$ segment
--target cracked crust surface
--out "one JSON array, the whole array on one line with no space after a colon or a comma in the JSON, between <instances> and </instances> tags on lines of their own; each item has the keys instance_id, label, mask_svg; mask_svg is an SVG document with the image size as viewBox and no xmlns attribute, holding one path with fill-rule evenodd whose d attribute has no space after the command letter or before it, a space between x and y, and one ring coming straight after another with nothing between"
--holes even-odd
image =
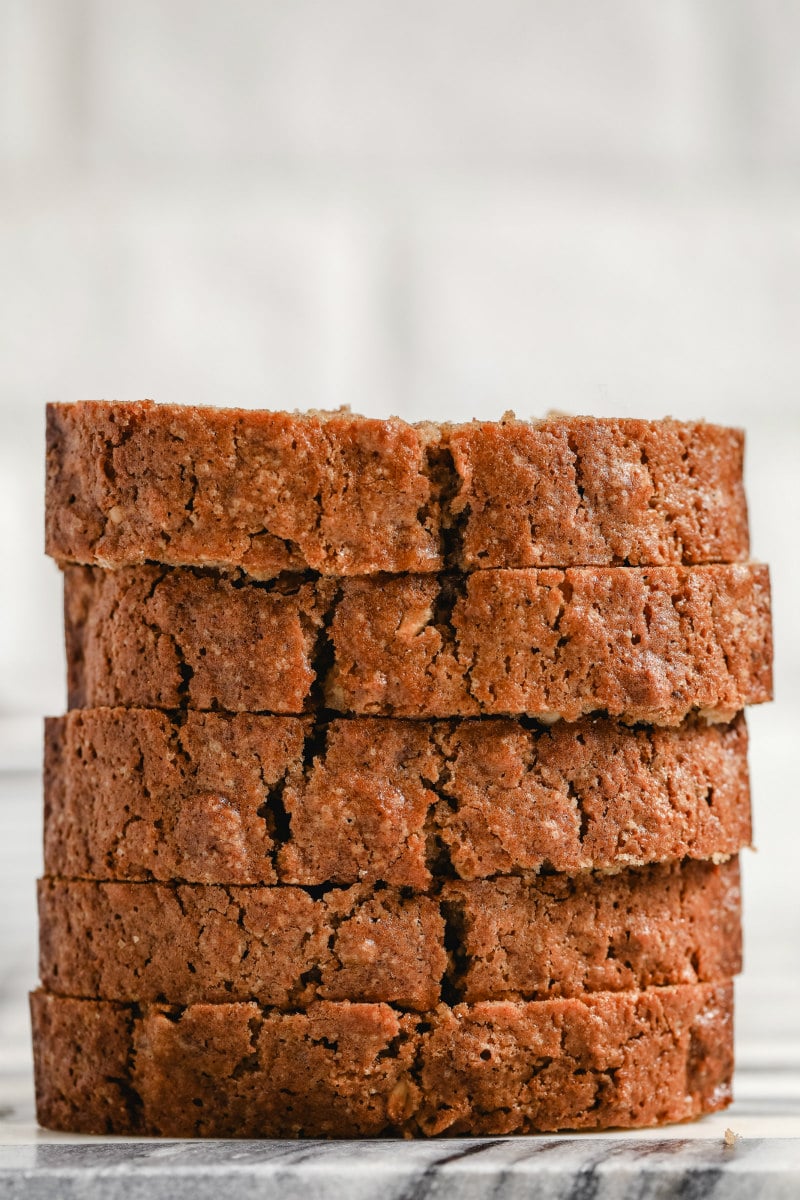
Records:
<instances>
[{"instance_id":1,"label":"cracked crust surface","mask_svg":"<svg viewBox=\"0 0 800 1200\"><path fill-rule=\"evenodd\" d=\"M300 713L323 701L334 711L386 716L429 717L517 714L572 721L597 710L624 721L676 725L695 709L727 720L747 704L769 700L772 686L769 575L764 565L482 571L463 577L413 575L315 582L289 576L267 584L205 572L147 566L110 572L88 567L68 567L65 572L65 610L70 708L108 705Z\"/></svg>"},{"instance_id":2,"label":"cracked crust surface","mask_svg":"<svg viewBox=\"0 0 800 1200\"><path fill-rule=\"evenodd\" d=\"M376 891L365 886L330 890L318 898L297 887L248 887L197 884L105 883L43 879L39 884L40 972L44 985L63 994L125 1000L164 1000L173 1004L250 998L278 1008L303 1007L316 998L381 1001L420 1011L434 1006L439 1001L440 981L447 967L443 921L437 901L427 896L405 897L395 890Z\"/></svg>"},{"instance_id":3,"label":"cracked crust surface","mask_svg":"<svg viewBox=\"0 0 800 1200\"><path fill-rule=\"evenodd\" d=\"M723 864L691 862L632 869L613 875L584 874L574 878L558 874L539 877L535 881L517 876L489 880L447 882L442 889L442 903L455 955L450 974L459 999L470 1002L507 999L545 999L551 996L577 996L589 992L641 989L654 986L716 981L741 971L741 907L738 863L735 859Z\"/></svg>"},{"instance_id":4,"label":"cracked crust surface","mask_svg":"<svg viewBox=\"0 0 800 1200\"><path fill-rule=\"evenodd\" d=\"M422 1012L445 1000L537 999L719 980L737 974L741 966L740 894L738 861L721 864L691 862L631 869L612 875L552 876L449 882L426 897L363 886L328 890L318 897L294 886L248 887L191 884L107 883L45 879L39 882L40 975L44 988L62 995L126 1001L194 1002L251 999L282 1009L304 1007L317 999L385 1002Z\"/></svg>"},{"instance_id":5,"label":"cracked crust surface","mask_svg":"<svg viewBox=\"0 0 800 1200\"><path fill-rule=\"evenodd\" d=\"M296 414L131 402L86 402L47 406L46 551L60 561L116 567L146 562L239 568L261 578L310 568L332 576L502 567L729 562L748 558L747 513L742 481L743 437L741 431L700 423L582 418L412 426L398 419L368 419L345 412Z\"/></svg>"},{"instance_id":6,"label":"cracked crust surface","mask_svg":"<svg viewBox=\"0 0 800 1200\"><path fill-rule=\"evenodd\" d=\"M267 884L279 881L304 885L382 882L426 890L434 874L471 879L543 868L567 873L688 857L706 859L734 854L751 840L746 724L741 714L728 726L692 721L675 729L630 728L597 718L533 728L509 719L422 722L380 718L337 719L317 724L306 718L187 712L181 720L156 710L99 709L74 711L45 723L45 870L49 875L114 880L181 880L210 883Z\"/></svg>"},{"instance_id":7,"label":"cracked crust surface","mask_svg":"<svg viewBox=\"0 0 800 1200\"><path fill-rule=\"evenodd\" d=\"M495 1135L564 1129L644 1126L687 1120L726 1107L732 1095L732 988L721 983L533 1002L493 1002L438 1008L424 1015L401 1014L386 1005L318 1002L302 1013L280 1013L252 1003L197 1004L183 1008L65 999L38 990L31 997L38 1121L47 1128L86 1133L206 1137L345 1137L407 1134Z\"/></svg>"},{"instance_id":8,"label":"cracked crust surface","mask_svg":"<svg viewBox=\"0 0 800 1200\"><path fill-rule=\"evenodd\" d=\"M771 653L769 578L766 567L750 565L684 568L588 568L476 572L460 582L421 576L384 579L379 588L370 580L345 580L329 628L335 659L325 685L326 702L335 710L417 717L490 713L556 717L571 721L598 709L622 720L677 725L691 710L722 710L730 715L746 705L768 699L771 692Z\"/></svg>"},{"instance_id":9,"label":"cracked crust surface","mask_svg":"<svg viewBox=\"0 0 800 1200\"><path fill-rule=\"evenodd\" d=\"M290 576L265 586L221 576L146 566L117 572L78 567L67 568L65 575L65 624L70 708L116 703L146 707L211 709L300 713L310 705L314 683L316 647L325 614L333 598L333 584Z\"/></svg>"}]
</instances>

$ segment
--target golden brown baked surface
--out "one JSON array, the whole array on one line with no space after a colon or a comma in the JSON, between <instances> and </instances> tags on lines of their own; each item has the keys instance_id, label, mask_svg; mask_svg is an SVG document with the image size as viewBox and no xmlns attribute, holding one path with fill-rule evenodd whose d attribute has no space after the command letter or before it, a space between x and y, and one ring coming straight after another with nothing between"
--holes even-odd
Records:
<instances>
[{"instance_id":1,"label":"golden brown baked surface","mask_svg":"<svg viewBox=\"0 0 800 1200\"><path fill-rule=\"evenodd\" d=\"M502 567L733 562L748 558L747 514L742 481L743 438L740 431L700 423L580 418L412 426L396 418L376 421L346 413L304 414L123 402L88 402L48 405L46 551L58 560L114 567L147 562L237 568L262 578L310 568L332 576Z\"/></svg>"},{"instance_id":2,"label":"golden brown baked surface","mask_svg":"<svg viewBox=\"0 0 800 1200\"><path fill-rule=\"evenodd\" d=\"M750 563L741 432L699 423L555 417L455 425L366 419L346 412L300 414L91 401L47 407L46 549L64 569L69 712L45 728L45 877L39 884L41 989L31 996L38 1119L65 1131L184 1137L488 1135L660 1124L718 1110L730 1101L732 978L742 967L738 850L751 839L744 706L772 698L772 638L768 568Z\"/></svg>"},{"instance_id":3,"label":"golden brown baked surface","mask_svg":"<svg viewBox=\"0 0 800 1200\"><path fill-rule=\"evenodd\" d=\"M772 650L768 568L757 564L727 566L478 571L465 577L413 575L335 581L288 576L267 584L202 571L148 566L111 571L75 566L65 569L65 610L70 707L129 706L301 714L323 703L335 711L384 716L429 717L520 714L571 721L598 710L625 721L675 726L695 709L730 719L742 706L770 699Z\"/></svg>"},{"instance_id":4,"label":"golden brown baked surface","mask_svg":"<svg viewBox=\"0 0 800 1200\"><path fill-rule=\"evenodd\" d=\"M182 1005L205 1001L251 1000L282 1009L303 1007L317 999L385 1002L423 1012L446 1000L534 999L728 979L741 968L739 863L734 859L722 864L689 862L630 869L613 875L585 874L449 882L427 896L362 885L315 894L292 886L250 887L193 884L107 883L45 879L39 883L40 977L44 987L62 995L137 1002L158 1000Z\"/></svg>"},{"instance_id":5,"label":"golden brown baked surface","mask_svg":"<svg viewBox=\"0 0 800 1200\"><path fill-rule=\"evenodd\" d=\"M402 1014L385 1005L320 1002L301 1013L282 1013L251 1003L196 1004L185 1008L66 999L39 990L31 996L38 1120L47 1128L86 1133L216 1137L372 1136L402 1133L500 1135L544 1130L643 1126L686 1120L728 1105L732 1070L732 988L722 982L535 1002L496 1002L438 1008L429 1014Z\"/></svg>"},{"instance_id":6,"label":"golden brown baked surface","mask_svg":"<svg viewBox=\"0 0 800 1200\"><path fill-rule=\"evenodd\" d=\"M49 875L114 880L181 880L210 883L319 885L380 882L426 890L435 875L468 879L546 868L565 873L690 857L700 859L734 854L751 840L746 724L741 714L728 726L692 721L673 729L628 727L597 718L536 728L505 718L425 722L378 718L337 719L314 723L308 718L186 712L181 720L159 710L117 709L76 710L47 722L45 742L45 870Z\"/></svg>"}]
</instances>

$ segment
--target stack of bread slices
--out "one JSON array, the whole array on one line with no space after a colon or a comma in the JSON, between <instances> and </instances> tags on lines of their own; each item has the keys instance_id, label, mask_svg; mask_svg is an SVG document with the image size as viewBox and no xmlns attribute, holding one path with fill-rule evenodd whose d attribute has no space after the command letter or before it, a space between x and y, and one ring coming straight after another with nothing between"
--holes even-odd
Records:
<instances>
[{"instance_id":1,"label":"stack of bread slices","mask_svg":"<svg viewBox=\"0 0 800 1200\"><path fill-rule=\"evenodd\" d=\"M772 657L768 569L750 562L740 432L704 424L574 418L439 425L354 417L86 401L48 411L47 550L64 569L69 712L46 725L45 876L40 884L41 988L31 996L40 1123L58 1130L169 1136L338 1136L482 1134L647 1125L693 1118L729 1102L732 1067L732 980L742 962L738 853L751 839L744 705L770 699Z\"/></svg>"}]
</instances>

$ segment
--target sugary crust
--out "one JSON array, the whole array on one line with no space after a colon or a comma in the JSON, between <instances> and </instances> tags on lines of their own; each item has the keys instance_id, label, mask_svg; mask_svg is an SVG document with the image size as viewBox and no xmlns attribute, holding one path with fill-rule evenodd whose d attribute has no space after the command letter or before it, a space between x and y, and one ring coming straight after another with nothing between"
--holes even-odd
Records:
<instances>
[{"instance_id":1,"label":"sugary crust","mask_svg":"<svg viewBox=\"0 0 800 1200\"><path fill-rule=\"evenodd\" d=\"M146 566L110 572L88 567L68 567L64 573L70 708L110 705L300 713L323 701L335 711L373 715L429 717L517 714L572 721L597 710L628 722L676 725L694 710L730 716L747 704L770 699L772 651L768 568L752 564L727 566L481 571L461 578L415 575L313 582L290 576L271 584L179 569Z\"/></svg>"},{"instance_id":2,"label":"sugary crust","mask_svg":"<svg viewBox=\"0 0 800 1200\"><path fill-rule=\"evenodd\" d=\"M613 875L549 876L446 883L434 894L405 896L394 889L336 888L317 898L297 887L251 887L41 880L39 885L40 975L44 988L61 995L124 1001L160 1001L173 1004L253 999L272 1008L295 1009L320 999L386 1003L423 1012L442 1002L517 999L535 1000L667 985L717 981L737 974L741 966L739 863L734 859L724 864L691 862L632 869Z\"/></svg>"},{"instance_id":3,"label":"sugary crust","mask_svg":"<svg viewBox=\"0 0 800 1200\"><path fill-rule=\"evenodd\" d=\"M567 873L688 857L706 859L734 854L751 839L746 724L742 714L728 726L692 721L675 729L631 728L596 718L531 728L509 718L425 722L377 718L338 719L316 725L306 718L187 712L181 721L155 710L99 709L74 711L45 723L45 870L49 875L79 878L250 884L384 883L426 890L436 874L471 879L543 868Z\"/></svg>"},{"instance_id":4,"label":"sugary crust","mask_svg":"<svg viewBox=\"0 0 800 1200\"><path fill-rule=\"evenodd\" d=\"M499 567L726 562L748 558L747 513L742 482L743 436L740 431L699 423L581 418L412 426L398 419L368 419L345 412L296 414L131 402L86 402L47 406L47 552L59 560L110 567L154 562L242 569L261 578L309 568L333 575Z\"/></svg>"},{"instance_id":5,"label":"sugary crust","mask_svg":"<svg viewBox=\"0 0 800 1200\"><path fill-rule=\"evenodd\" d=\"M500 1135L546 1130L644 1126L687 1120L725 1107L730 1101L732 1066L732 988L723 983L528 1003L497 1002L439 1008L425 1015L400 1014L385 1005L319 1002L303 1013L280 1013L252 1003L198 1004L183 1009L58 998L40 990L31 996L38 1120L45 1127L71 1132L189 1137L345 1137L407 1134Z\"/></svg>"}]
</instances>

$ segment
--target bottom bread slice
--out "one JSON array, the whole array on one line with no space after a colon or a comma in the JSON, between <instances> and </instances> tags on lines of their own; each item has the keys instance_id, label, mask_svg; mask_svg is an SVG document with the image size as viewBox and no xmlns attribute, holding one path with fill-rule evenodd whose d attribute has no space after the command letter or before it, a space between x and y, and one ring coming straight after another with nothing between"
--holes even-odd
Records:
<instances>
[{"instance_id":1,"label":"bottom bread slice","mask_svg":"<svg viewBox=\"0 0 800 1200\"><path fill-rule=\"evenodd\" d=\"M40 990L31 996L38 1120L47 1128L73 1132L191 1137L333 1137L391 1135L499 1135L565 1129L648 1126L690 1119L728 1105L732 1070L732 985L726 982L530 1002L489 1002L438 1008L427 1014L402 1014L386 1005L318 1001L302 1012L284 1013L250 1002L189 1005L184 1008L62 998Z\"/></svg>"}]
</instances>

